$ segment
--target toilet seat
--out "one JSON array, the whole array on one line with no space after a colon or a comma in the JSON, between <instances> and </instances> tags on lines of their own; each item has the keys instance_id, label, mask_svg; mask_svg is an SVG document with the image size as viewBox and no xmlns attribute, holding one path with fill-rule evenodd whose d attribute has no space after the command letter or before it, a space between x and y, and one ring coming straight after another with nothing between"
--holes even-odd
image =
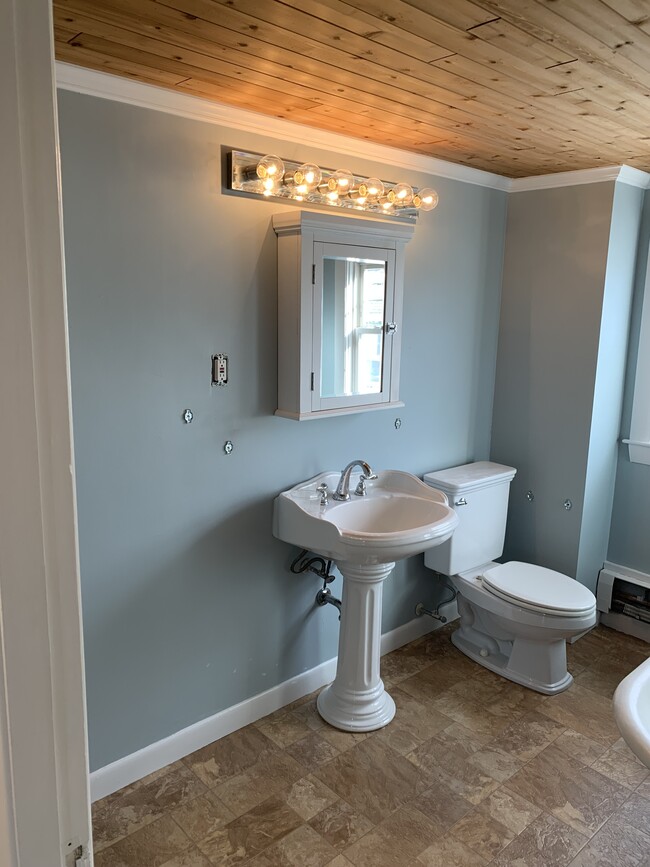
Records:
<instances>
[{"instance_id":1,"label":"toilet seat","mask_svg":"<svg viewBox=\"0 0 650 867\"><path fill-rule=\"evenodd\" d=\"M496 596L521 607L549 615L575 617L591 613L595 609L596 601L594 595L585 586L565 575L546 568L516 561L494 566L481 574L481 581L485 590Z\"/></svg>"}]
</instances>

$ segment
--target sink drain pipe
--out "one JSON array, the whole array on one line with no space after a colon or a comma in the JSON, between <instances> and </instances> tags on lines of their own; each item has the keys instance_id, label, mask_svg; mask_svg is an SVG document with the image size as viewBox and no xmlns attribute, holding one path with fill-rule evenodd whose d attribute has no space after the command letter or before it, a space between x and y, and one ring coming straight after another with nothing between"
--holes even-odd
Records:
<instances>
[{"instance_id":1,"label":"sink drain pipe","mask_svg":"<svg viewBox=\"0 0 650 867\"><path fill-rule=\"evenodd\" d=\"M326 560L319 556L310 558L306 556L309 553L307 549L302 549L290 566L290 571L294 574L301 574L307 571L312 572L323 579L323 588L316 593L315 603L320 607L330 604L336 607L339 612L339 619L340 621L342 601L334 596L327 586L335 580L335 576L331 574L332 560Z\"/></svg>"}]
</instances>

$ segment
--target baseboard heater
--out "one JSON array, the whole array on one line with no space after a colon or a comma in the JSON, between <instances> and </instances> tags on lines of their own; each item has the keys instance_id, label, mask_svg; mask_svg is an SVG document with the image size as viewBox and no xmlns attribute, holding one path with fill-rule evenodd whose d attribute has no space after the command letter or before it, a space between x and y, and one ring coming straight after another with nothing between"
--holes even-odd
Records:
<instances>
[{"instance_id":1,"label":"baseboard heater","mask_svg":"<svg viewBox=\"0 0 650 867\"><path fill-rule=\"evenodd\" d=\"M597 607L600 614L600 622L609 627L644 640L650 642L650 575L629 568L606 562L599 574L597 589Z\"/></svg>"}]
</instances>

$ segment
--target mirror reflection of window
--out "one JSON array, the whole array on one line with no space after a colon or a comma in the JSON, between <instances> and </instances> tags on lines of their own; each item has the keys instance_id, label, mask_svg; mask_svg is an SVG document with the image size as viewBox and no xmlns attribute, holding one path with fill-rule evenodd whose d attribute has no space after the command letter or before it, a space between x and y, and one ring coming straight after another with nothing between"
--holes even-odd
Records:
<instances>
[{"instance_id":1,"label":"mirror reflection of window","mask_svg":"<svg viewBox=\"0 0 650 867\"><path fill-rule=\"evenodd\" d=\"M385 314L387 263L383 260L326 257L323 262L321 385L321 396L328 397L380 393L382 385L383 359L383 342Z\"/></svg>"}]
</instances>

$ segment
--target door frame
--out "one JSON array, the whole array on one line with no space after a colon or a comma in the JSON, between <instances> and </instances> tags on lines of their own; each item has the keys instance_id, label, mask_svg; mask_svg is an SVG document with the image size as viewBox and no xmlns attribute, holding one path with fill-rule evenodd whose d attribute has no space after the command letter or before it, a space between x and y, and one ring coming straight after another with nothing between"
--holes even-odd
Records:
<instances>
[{"instance_id":1,"label":"door frame","mask_svg":"<svg viewBox=\"0 0 650 867\"><path fill-rule=\"evenodd\" d=\"M3 121L0 127L0 190L0 435L0 867L74 867L81 846L83 866L92 864L84 677L65 288L63 264L62 221L51 0L0 0L0 30L5 38L0 56L0 103Z\"/></svg>"}]
</instances>

